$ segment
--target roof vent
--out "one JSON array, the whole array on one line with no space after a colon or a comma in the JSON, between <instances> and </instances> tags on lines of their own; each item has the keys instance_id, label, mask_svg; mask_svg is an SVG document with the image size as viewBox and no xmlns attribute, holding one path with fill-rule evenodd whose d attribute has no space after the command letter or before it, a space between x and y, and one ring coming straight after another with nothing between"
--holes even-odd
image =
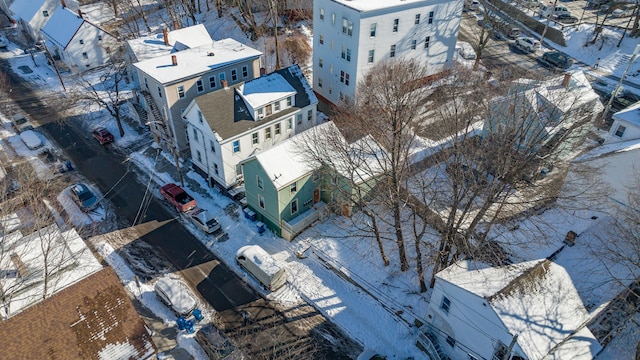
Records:
<instances>
[{"instance_id":1,"label":"roof vent","mask_svg":"<svg viewBox=\"0 0 640 360\"><path fill-rule=\"evenodd\" d=\"M577 234L573 231L569 230L571 231L568 231L563 242L569 246L571 246L570 247L575 245L575 239L577 238Z\"/></svg>"},{"instance_id":2,"label":"roof vent","mask_svg":"<svg viewBox=\"0 0 640 360\"><path fill-rule=\"evenodd\" d=\"M212 56L211 57L215 55L214 52L210 52L206 55L208 56Z\"/></svg>"}]
</instances>

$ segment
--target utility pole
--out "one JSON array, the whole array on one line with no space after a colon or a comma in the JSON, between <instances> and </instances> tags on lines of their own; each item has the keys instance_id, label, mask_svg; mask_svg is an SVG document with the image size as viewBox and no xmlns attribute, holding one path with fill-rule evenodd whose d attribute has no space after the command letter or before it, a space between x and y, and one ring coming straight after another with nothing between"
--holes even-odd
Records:
<instances>
[{"instance_id":1,"label":"utility pole","mask_svg":"<svg viewBox=\"0 0 640 360\"><path fill-rule=\"evenodd\" d=\"M604 124L606 120L606 117L611 108L613 100L619 93L621 89L622 84L630 67L637 57L640 52L640 43L635 48L635 49L625 69L618 82L616 87L611 94L608 102L603 112L602 117L602 124Z\"/></svg>"},{"instance_id":2,"label":"utility pole","mask_svg":"<svg viewBox=\"0 0 640 360\"><path fill-rule=\"evenodd\" d=\"M278 31L277 22L278 18L277 13L277 1L279 0L271 0L270 3L271 10L273 21L274 30L275 42L275 55L276 57L275 62L276 62L275 66L275 70L279 70L280 68L279 54L278 39Z\"/></svg>"},{"instance_id":3,"label":"utility pole","mask_svg":"<svg viewBox=\"0 0 640 360\"><path fill-rule=\"evenodd\" d=\"M505 353L502 359L503 360L509 360L509 358L511 354L511 352L517 341L518 336L517 334L513 336L512 340Z\"/></svg>"},{"instance_id":4,"label":"utility pole","mask_svg":"<svg viewBox=\"0 0 640 360\"><path fill-rule=\"evenodd\" d=\"M557 5L557 1L559 0L554 0L554 2L550 12L546 16L547 20L545 24L545 26L541 35L540 42L541 47L545 45L543 44L546 33L548 29L550 20L552 15L555 13L555 9Z\"/></svg>"}]
</instances>

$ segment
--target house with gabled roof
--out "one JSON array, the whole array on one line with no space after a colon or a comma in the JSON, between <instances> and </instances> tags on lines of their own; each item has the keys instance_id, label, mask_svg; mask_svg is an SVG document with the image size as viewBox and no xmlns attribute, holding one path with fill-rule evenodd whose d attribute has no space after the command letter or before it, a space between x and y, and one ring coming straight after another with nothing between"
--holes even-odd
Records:
<instances>
[{"instance_id":1,"label":"house with gabled roof","mask_svg":"<svg viewBox=\"0 0 640 360\"><path fill-rule=\"evenodd\" d=\"M40 30L43 28L60 4L60 0L15 0L9 9L10 13L9 15L12 20L17 22L24 32L34 41L41 40L41 35Z\"/></svg>"},{"instance_id":2,"label":"house with gabled roof","mask_svg":"<svg viewBox=\"0 0 640 360\"><path fill-rule=\"evenodd\" d=\"M211 186L215 184L224 189L228 189L242 182L242 170L240 162L250 156L265 150L291 136L316 125L316 109L318 101L298 65L294 65L249 81L241 82L207 94L196 97L186 109L184 115L188 130L191 159L195 171L207 179Z\"/></svg>"},{"instance_id":3,"label":"house with gabled roof","mask_svg":"<svg viewBox=\"0 0 640 360\"><path fill-rule=\"evenodd\" d=\"M137 98L147 113L146 123L150 126L154 139L163 149L178 157L189 156L189 139L186 132L187 124L182 116L184 112L195 97L256 78L260 73L260 58L262 53L235 40L228 38L203 45L154 57L137 62L133 65L140 83L140 89Z\"/></svg>"},{"instance_id":4,"label":"house with gabled roof","mask_svg":"<svg viewBox=\"0 0 640 360\"><path fill-rule=\"evenodd\" d=\"M103 359L155 359L157 351L152 341L150 333L134 307L114 270L110 268L105 268L70 286L41 302L26 309L19 314L7 320L0 322L0 344L3 358L22 359Z\"/></svg>"},{"instance_id":5,"label":"house with gabled roof","mask_svg":"<svg viewBox=\"0 0 640 360\"><path fill-rule=\"evenodd\" d=\"M52 57L57 63L59 68L68 69L74 73L78 73L105 65L110 59L110 54L114 52L117 46L116 38L103 29L84 18L81 12L76 13L65 7L60 7L50 18L46 25L41 30L42 36L46 42L48 50Z\"/></svg>"},{"instance_id":6,"label":"house with gabled roof","mask_svg":"<svg viewBox=\"0 0 640 360\"><path fill-rule=\"evenodd\" d=\"M613 123L603 143L623 142L636 139L640 139L640 102L638 102L622 110L617 112L612 115Z\"/></svg>"},{"instance_id":7,"label":"house with gabled roof","mask_svg":"<svg viewBox=\"0 0 640 360\"><path fill-rule=\"evenodd\" d=\"M143 36L135 39L129 39L124 44L124 55L127 68L133 82L139 86L138 76L132 64L145 60L179 51L206 45L212 44L214 41L202 23L191 26L182 28L178 28L174 30L163 29L162 33Z\"/></svg>"}]
</instances>

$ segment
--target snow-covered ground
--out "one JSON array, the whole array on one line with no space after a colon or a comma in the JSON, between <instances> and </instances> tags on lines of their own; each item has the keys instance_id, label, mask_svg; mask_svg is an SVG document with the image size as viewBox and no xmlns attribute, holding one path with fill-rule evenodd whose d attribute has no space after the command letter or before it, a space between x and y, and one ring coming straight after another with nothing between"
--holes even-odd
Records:
<instances>
[{"instance_id":1,"label":"snow-covered ground","mask_svg":"<svg viewBox=\"0 0 640 360\"><path fill-rule=\"evenodd\" d=\"M415 347L415 329L412 325L414 318L424 318L429 302L429 293L420 294L414 264L415 253L408 251L411 267L406 273L399 270L397 251L393 242L385 241L385 250L392 264L386 268L382 263L375 242L356 227L350 218L332 216L308 229L290 243L269 233L258 234L255 224L244 218L239 208L229 199L213 190L199 191L208 187L203 178L191 171L186 173L190 183L200 185L187 189L200 205L217 218L229 238L223 243L201 233L192 224L185 224L210 249L255 288L262 292L258 282L235 264L234 255L239 247L250 244L259 244L287 268L290 281L287 286L273 293L262 293L272 300L294 304L304 299L312 304L364 347L373 349L394 359L413 357L418 359L426 356ZM618 33L607 37L601 51L597 45L583 46L594 28L582 25L567 34L569 46L559 49L589 65L601 57L599 70L620 76L626 65L621 59L628 59L638 39L624 38L621 48L616 47ZM65 94L53 69L47 65L43 53L36 54L33 59L14 44L9 44L9 51L0 53L0 57L9 58L14 71L35 87ZM132 272L106 241L99 244L98 250L116 270L126 287L146 306L169 323L173 317L169 310L156 299L151 285L136 283ZM562 239L569 229L579 233L587 229L591 223L592 211L573 212L553 209L543 214L550 236ZM227 17L218 20L217 16L202 16L202 21L215 39L230 37L245 43L268 54L272 45L268 38L253 42ZM116 136L115 146L126 148L142 139L125 123L125 137L119 137L114 120L96 109L90 109L93 115L85 120L87 129L104 126ZM169 174L155 171L154 160L141 152L133 152L129 158L147 172L157 184L179 181ZM182 334L177 341L197 358L205 358L191 336ZM557 243L550 243L548 247L522 253L523 260L547 256L557 247ZM84 11L91 16L107 13L103 9L88 9ZM640 72L640 61L635 61L628 74ZM303 25L300 30L311 40L310 28ZM640 76L629 76L628 80L640 85ZM72 87L74 79L65 77L65 84ZM366 221L355 215L355 224L362 224ZM535 222L527 221L520 226L538 226ZM9 140L22 153L18 140ZM271 67L274 62L269 54L266 64ZM343 278L349 278L361 286L356 286ZM84 109L76 109L77 114L88 110ZM2 118L6 129L7 118ZM303 259L298 258L297 254L303 254ZM435 241L435 233L429 236Z\"/></svg>"}]
</instances>

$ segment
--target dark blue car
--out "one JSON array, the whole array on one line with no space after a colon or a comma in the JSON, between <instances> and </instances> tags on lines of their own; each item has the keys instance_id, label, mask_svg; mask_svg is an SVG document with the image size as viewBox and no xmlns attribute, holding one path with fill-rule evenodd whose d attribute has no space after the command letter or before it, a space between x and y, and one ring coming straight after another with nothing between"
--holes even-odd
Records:
<instances>
[{"instance_id":1,"label":"dark blue car","mask_svg":"<svg viewBox=\"0 0 640 360\"><path fill-rule=\"evenodd\" d=\"M98 206L98 202L95 196L88 186L82 183L79 183L72 186L71 191L74 201L79 205L80 209L86 212L93 210Z\"/></svg>"}]
</instances>

